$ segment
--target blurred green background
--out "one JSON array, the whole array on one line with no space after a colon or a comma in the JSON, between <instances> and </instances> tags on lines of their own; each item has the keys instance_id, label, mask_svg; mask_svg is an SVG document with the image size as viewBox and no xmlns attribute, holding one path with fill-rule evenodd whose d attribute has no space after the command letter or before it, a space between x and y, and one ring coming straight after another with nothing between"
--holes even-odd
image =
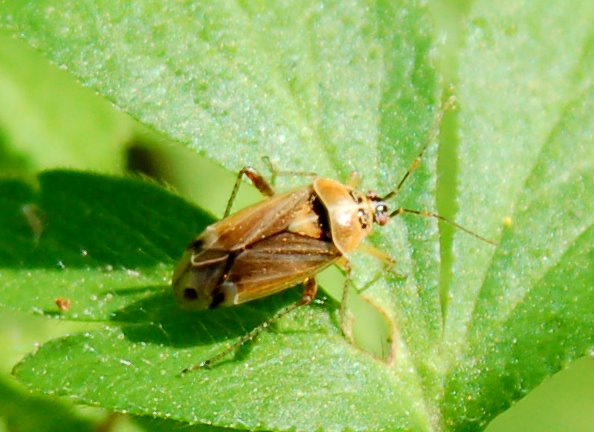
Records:
<instances>
[{"instance_id":1,"label":"blurred green background","mask_svg":"<svg viewBox=\"0 0 594 432\"><path fill-rule=\"evenodd\" d=\"M72 77L50 65L35 52L22 43L0 34L0 175L33 179L38 171L49 168L64 167L121 175L132 172L150 175L172 185L182 194L218 216L222 213L235 175L178 145L169 142L138 124L124 113L118 112L107 102L79 86ZM136 421L124 416L114 416L101 410L75 406L67 402L30 394L11 377L10 370L17 361L46 340L86 328L82 324L57 321L34 315L0 311L0 431L59 430L164 430L162 425ZM545 382L519 403L494 421L488 428L490 432L514 430L533 431L594 431L594 358L584 358ZM446 78L455 70L447 51L456 46L456 17L462 10L444 9L437 2L435 15L451 37L444 48L443 70ZM258 196L247 190L241 199L250 200Z\"/></svg>"}]
</instances>

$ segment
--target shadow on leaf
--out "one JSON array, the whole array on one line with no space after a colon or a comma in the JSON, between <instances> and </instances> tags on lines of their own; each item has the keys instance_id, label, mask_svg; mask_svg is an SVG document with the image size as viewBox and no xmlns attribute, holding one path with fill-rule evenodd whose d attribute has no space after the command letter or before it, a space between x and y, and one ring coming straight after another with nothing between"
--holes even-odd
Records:
<instances>
[{"instance_id":1,"label":"shadow on leaf","mask_svg":"<svg viewBox=\"0 0 594 432\"><path fill-rule=\"evenodd\" d=\"M0 248L0 267L37 268L56 268L56 262L67 268L94 267L110 265L114 268L144 268L176 260L189 242L209 224L213 222L213 218L155 183L135 178L116 177L72 171L56 170L42 173L38 178L39 187L37 191L28 183L9 179L0 181L0 245L11 246Z\"/></svg>"},{"instance_id":2,"label":"shadow on leaf","mask_svg":"<svg viewBox=\"0 0 594 432\"><path fill-rule=\"evenodd\" d=\"M182 310L175 301L172 294L168 291L152 295L132 303L114 314L113 320L122 324L122 329L127 338L132 341L171 346L180 348L212 344L242 336L262 323L273 315L276 311L300 298L302 288L298 287L266 298L237 306L198 311Z\"/></svg>"}]
</instances>

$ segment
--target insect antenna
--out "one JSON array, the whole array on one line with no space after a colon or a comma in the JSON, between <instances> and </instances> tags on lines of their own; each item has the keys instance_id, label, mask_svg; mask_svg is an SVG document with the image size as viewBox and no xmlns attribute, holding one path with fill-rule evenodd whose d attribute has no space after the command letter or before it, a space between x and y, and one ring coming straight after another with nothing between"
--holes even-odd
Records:
<instances>
[{"instance_id":1,"label":"insect antenna","mask_svg":"<svg viewBox=\"0 0 594 432\"><path fill-rule=\"evenodd\" d=\"M404 175L394 190L380 199L385 201L394 197L399 193L403 185L413 172L419 167L424 153L430 143L437 139L442 121L445 113L455 105L455 96L450 96L442 105L434 121L434 124L426 140L417 156L413 161ZM389 214L389 218L404 214L414 214L420 216L434 218L460 230L480 240L492 245L496 246L497 243L480 235L445 217L433 212L416 210L403 208L398 208Z\"/></svg>"},{"instance_id":2,"label":"insect antenna","mask_svg":"<svg viewBox=\"0 0 594 432\"><path fill-rule=\"evenodd\" d=\"M430 217L435 218L468 234L480 240L495 246L497 246L497 243L478 234L466 228L461 225L442 216L436 213L425 211L414 210L412 209L398 208L388 216L393 217L403 214L413 214L425 217Z\"/></svg>"},{"instance_id":3,"label":"insect antenna","mask_svg":"<svg viewBox=\"0 0 594 432\"><path fill-rule=\"evenodd\" d=\"M456 101L454 96L452 95L443 103L437 115L434 120L434 123L420 151L417 156L413 161L404 175L394 190L390 192L381 199L384 201L394 197L399 193L404 183L410 176L420 165L423 156L429 144L433 142L438 136L441 123L445 113L454 106Z\"/></svg>"}]
</instances>

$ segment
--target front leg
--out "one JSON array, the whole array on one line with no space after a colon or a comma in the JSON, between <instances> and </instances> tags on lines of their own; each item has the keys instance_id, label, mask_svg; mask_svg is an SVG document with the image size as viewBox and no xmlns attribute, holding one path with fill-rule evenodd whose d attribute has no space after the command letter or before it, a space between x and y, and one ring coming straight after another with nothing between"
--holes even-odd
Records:
<instances>
[{"instance_id":1,"label":"front leg","mask_svg":"<svg viewBox=\"0 0 594 432\"><path fill-rule=\"evenodd\" d=\"M345 278L339 312L339 320L341 329L345 337L353 344L352 327L353 316L349 312L348 308L349 294L350 289L352 268L350 262L346 257L342 257L337 263L337 265L345 274Z\"/></svg>"}]
</instances>

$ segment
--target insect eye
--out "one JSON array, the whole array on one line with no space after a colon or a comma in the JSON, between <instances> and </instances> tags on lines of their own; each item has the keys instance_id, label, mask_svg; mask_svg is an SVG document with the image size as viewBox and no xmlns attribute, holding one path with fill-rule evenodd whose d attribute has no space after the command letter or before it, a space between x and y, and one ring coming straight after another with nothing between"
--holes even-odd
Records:
<instances>
[{"instance_id":1,"label":"insect eye","mask_svg":"<svg viewBox=\"0 0 594 432\"><path fill-rule=\"evenodd\" d=\"M389 212L388 207L385 203L380 203L375 206L374 213L374 221L380 225L385 225L388 221L389 218L388 213Z\"/></svg>"}]
</instances>

